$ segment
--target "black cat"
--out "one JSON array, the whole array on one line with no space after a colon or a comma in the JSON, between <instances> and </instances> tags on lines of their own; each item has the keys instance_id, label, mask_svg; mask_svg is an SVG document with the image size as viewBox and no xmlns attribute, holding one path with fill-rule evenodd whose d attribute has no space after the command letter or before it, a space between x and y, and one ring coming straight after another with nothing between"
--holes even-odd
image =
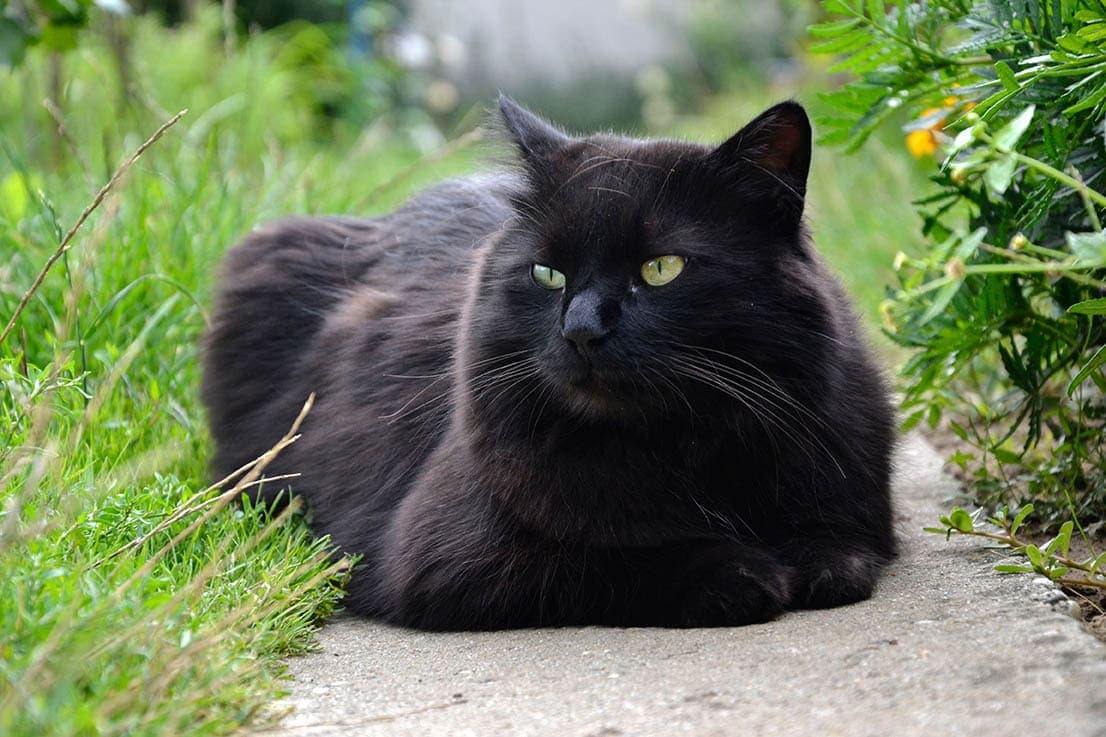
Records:
<instances>
[{"instance_id":1,"label":"black cat","mask_svg":"<svg viewBox=\"0 0 1106 737\"><path fill-rule=\"evenodd\" d=\"M292 487L310 503L314 526L346 552L364 556L351 579L347 603L355 611L396 623L431 629L475 629L580 624L692 626L760 623L790 608L836 606L869 597L880 568L896 553L888 495L894 420L888 395L841 289L807 240L802 217L812 135L804 109L791 101L772 107L719 147L608 136L570 137L503 97L501 119L519 152L520 170L447 182L422 193L396 212L376 219L299 218L261 227L228 254L206 349L204 395L217 448L214 466L220 476L260 455L281 437L311 391L318 399L296 442L268 470L302 473Z\"/></svg>"}]
</instances>

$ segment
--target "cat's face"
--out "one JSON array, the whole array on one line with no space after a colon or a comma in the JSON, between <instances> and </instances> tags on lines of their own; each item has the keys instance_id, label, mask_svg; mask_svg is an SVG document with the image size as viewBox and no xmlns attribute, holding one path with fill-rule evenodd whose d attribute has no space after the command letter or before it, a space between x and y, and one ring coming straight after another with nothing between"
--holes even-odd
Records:
<instances>
[{"instance_id":1,"label":"cat's face","mask_svg":"<svg viewBox=\"0 0 1106 737\"><path fill-rule=\"evenodd\" d=\"M509 101L502 102L503 118L522 154L527 185L516 200L517 218L487 252L471 316L468 379L478 403L525 408L631 421L661 414L708 412L720 396L758 396L764 372L786 371L807 330L819 327L816 295L804 295L803 280L793 275L811 257L803 239L801 217L811 134L803 109L792 103L774 107L716 150L687 143L636 141L611 137L569 138ZM803 312L811 314L801 327L794 324Z\"/></svg>"}]
</instances>

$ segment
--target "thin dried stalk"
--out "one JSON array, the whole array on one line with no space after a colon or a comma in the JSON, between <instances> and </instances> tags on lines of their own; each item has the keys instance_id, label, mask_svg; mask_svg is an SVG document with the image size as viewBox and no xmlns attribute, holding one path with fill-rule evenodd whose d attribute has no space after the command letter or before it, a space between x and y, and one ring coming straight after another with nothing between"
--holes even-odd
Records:
<instances>
[{"instance_id":1,"label":"thin dried stalk","mask_svg":"<svg viewBox=\"0 0 1106 737\"><path fill-rule=\"evenodd\" d=\"M0 345L4 342L15 326L20 316L33 296L37 291L52 267L71 247L73 238L88 218L99 206L107 195L118 183L131 167L142 155L149 148L155 143L188 112L187 109L179 112L164 124L140 146L115 172L80 215L75 223L62 239L57 248L47 261L30 287L19 302L13 315L0 335Z\"/></svg>"}]
</instances>

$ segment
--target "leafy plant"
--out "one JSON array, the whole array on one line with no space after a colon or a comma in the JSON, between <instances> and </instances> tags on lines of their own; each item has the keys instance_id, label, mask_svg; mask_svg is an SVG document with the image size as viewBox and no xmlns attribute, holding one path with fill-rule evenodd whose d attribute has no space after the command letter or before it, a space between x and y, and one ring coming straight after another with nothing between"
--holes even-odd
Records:
<instances>
[{"instance_id":1,"label":"leafy plant","mask_svg":"<svg viewBox=\"0 0 1106 737\"><path fill-rule=\"evenodd\" d=\"M948 515L941 516L939 520L943 527L926 527L927 532L949 536L956 534L974 536L997 542L1027 559L1027 564L999 563L993 568L1000 573L1038 573L1061 585L1074 588L1092 588L1106 590L1106 552L1097 554L1092 550L1091 555L1080 559L1072 558L1070 550L1075 522L1068 520L1061 525L1057 534L1045 543L1039 545L1017 535L1023 523L1034 510L1033 504L1028 504L1013 512L1004 506L984 522L981 509L972 513L955 506Z\"/></svg>"},{"instance_id":2,"label":"leafy plant","mask_svg":"<svg viewBox=\"0 0 1106 737\"><path fill-rule=\"evenodd\" d=\"M828 140L856 150L877 127L905 113L908 142L916 155L940 154L936 193L916 203L930 247L923 253L901 253L895 260L899 283L882 307L886 334L915 353L904 365L906 425L943 423L967 445L950 458L964 472L978 500L993 507L1024 496L1036 499L1036 512L1047 520L1071 513L1092 521L1106 518L1106 372L1106 324L1102 318L1106 279L1106 236L1101 219L1106 168L1102 123L1106 105L1106 4L1099 0L933 0L928 2L824 0L828 21L812 28L814 50L842 56L834 70L852 73L857 79L824 97L835 112L819 120Z\"/></svg>"}]
</instances>

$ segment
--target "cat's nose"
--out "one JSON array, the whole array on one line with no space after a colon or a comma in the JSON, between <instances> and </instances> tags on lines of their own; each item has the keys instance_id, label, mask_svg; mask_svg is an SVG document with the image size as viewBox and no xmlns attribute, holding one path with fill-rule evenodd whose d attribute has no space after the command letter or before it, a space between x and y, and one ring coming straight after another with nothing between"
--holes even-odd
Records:
<instances>
[{"instance_id":1,"label":"cat's nose","mask_svg":"<svg viewBox=\"0 0 1106 737\"><path fill-rule=\"evenodd\" d=\"M582 353L594 350L609 333L611 306L606 304L597 292L589 290L577 294L572 298L564 315L562 326L562 335L574 344L577 350Z\"/></svg>"}]
</instances>

